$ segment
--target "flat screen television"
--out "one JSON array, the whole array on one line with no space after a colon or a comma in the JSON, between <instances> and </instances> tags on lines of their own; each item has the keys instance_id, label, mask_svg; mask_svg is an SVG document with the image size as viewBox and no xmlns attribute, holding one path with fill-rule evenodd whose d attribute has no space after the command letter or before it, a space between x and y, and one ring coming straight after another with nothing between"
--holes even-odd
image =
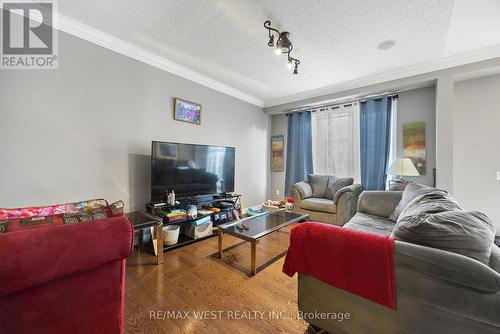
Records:
<instances>
[{"instance_id":1,"label":"flat screen television","mask_svg":"<svg viewBox=\"0 0 500 334\"><path fill-rule=\"evenodd\" d=\"M151 202L162 202L166 200L167 193L173 190L179 199L196 196L216 194L234 191L235 159L235 147L229 147L200 145L152 141L151 168Z\"/></svg>"}]
</instances>

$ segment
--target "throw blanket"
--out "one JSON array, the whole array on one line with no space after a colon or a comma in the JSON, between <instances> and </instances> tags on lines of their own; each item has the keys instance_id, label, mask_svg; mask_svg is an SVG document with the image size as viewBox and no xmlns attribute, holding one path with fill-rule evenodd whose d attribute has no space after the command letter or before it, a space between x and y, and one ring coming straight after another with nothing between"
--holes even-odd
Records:
<instances>
[{"instance_id":1,"label":"throw blanket","mask_svg":"<svg viewBox=\"0 0 500 334\"><path fill-rule=\"evenodd\" d=\"M307 222L299 225L291 230L290 245L287 252L282 272L292 277L296 272L314 277L324 282L391 308L395 309L394 292L394 279L393 256L394 240L389 236L384 236L321 223Z\"/></svg>"}]
</instances>

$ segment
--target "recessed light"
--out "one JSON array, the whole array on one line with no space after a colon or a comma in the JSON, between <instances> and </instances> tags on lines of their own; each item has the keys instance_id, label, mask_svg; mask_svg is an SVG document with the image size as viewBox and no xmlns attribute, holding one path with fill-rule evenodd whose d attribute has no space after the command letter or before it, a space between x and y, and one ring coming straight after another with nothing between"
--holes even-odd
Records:
<instances>
[{"instance_id":1,"label":"recessed light","mask_svg":"<svg viewBox=\"0 0 500 334\"><path fill-rule=\"evenodd\" d=\"M390 39L382 42L377 45L377 49L382 50L387 50L394 47L396 45L396 41L394 40Z\"/></svg>"}]
</instances>

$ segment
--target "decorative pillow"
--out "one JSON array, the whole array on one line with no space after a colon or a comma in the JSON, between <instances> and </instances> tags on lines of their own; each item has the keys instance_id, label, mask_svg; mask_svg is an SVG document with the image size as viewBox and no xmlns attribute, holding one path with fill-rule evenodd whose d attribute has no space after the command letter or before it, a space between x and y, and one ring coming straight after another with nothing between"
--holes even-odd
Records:
<instances>
[{"instance_id":1,"label":"decorative pillow","mask_svg":"<svg viewBox=\"0 0 500 334\"><path fill-rule=\"evenodd\" d=\"M403 192L402 197L400 201L396 207L393 213L390 215L389 220L396 222L398 218L401 213L413 199L419 195L433 191L435 189L428 186L412 182L410 182L407 186Z\"/></svg>"},{"instance_id":2,"label":"decorative pillow","mask_svg":"<svg viewBox=\"0 0 500 334\"><path fill-rule=\"evenodd\" d=\"M312 189L312 197L321 198L325 198L329 177L328 175L317 175L309 174L308 179Z\"/></svg>"},{"instance_id":3,"label":"decorative pillow","mask_svg":"<svg viewBox=\"0 0 500 334\"><path fill-rule=\"evenodd\" d=\"M333 200L336 194L340 189L351 185L355 182L353 178L339 178L335 176L330 176L329 179L328 183L325 197L329 199Z\"/></svg>"},{"instance_id":4,"label":"decorative pillow","mask_svg":"<svg viewBox=\"0 0 500 334\"><path fill-rule=\"evenodd\" d=\"M488 265L495 234L495 226L487 216L482 213L475 211L447 211L432 214L424 213L413 216L406 216L399 220L393 229L392 236L396 239L452 252L467 256Z\"/></svg>"},{"instance_id":5,"label":"decorative pillow","mask_svg":"<svg viewBox=\"0 0 500 334\"><path fill-rule=\"evenodd\" d=\"M408 204L403 210L399 216L398 221L402 219L407 216L413 216L426 213L430 214L442 212L447 211L463 211L456 200L446 192L442 190L436 189L432 191L419 195L412 200Z\"/></svg>"}]
</instances>

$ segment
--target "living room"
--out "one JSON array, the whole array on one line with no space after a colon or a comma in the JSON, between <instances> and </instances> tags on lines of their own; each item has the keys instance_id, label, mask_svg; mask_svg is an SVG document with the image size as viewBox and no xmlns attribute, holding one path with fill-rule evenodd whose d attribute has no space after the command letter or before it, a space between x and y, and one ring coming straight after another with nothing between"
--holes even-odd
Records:
<instances>
[{"instance_id":1,"label":"living room","mask_svg":"<svg viewBox=\"0 0 500 334\"><path fill-rule=\"evenodd\" d=\"M336 333L439 333L446 330L458 333L500 333L500 321L500 231L498 134L500 75L500 3L494 0L384 1L134 1L39 1L2 1L0 129L1 133L0 250L0 333Z\"/></svg>"}]
</instances>

